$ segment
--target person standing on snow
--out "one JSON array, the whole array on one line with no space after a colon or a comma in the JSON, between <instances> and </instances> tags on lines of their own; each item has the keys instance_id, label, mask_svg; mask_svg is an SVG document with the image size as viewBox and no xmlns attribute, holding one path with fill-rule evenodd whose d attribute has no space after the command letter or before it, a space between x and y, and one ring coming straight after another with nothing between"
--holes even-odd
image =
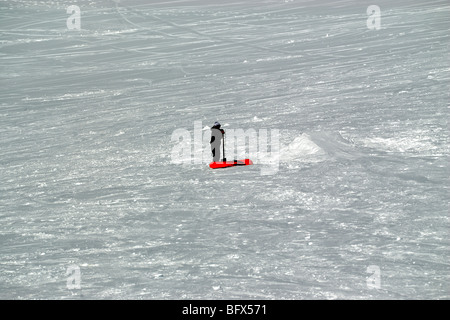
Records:
<instances>
[{"instance_id":1,"label":"person standing on snow","mask_svg":"<svg viewBox=\"0 0 450 320\"><path fill-rule=\"evenodd\" d=\"M224 130L219 127L221 127L220 123L216 121L211 129L211 141L210 139L211 149L212 153L214 162L218 162L221 161L220 156L220 151L221 141L224 137L225 132Z\"/></svg>"}]
</instances>

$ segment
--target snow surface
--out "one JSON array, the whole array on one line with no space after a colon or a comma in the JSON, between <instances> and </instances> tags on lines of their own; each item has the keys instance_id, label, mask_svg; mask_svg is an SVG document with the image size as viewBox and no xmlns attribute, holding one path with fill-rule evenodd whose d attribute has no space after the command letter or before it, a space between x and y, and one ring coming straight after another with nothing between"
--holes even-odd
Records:
<instances>
[{"instance_id":1,"label":"snow surface","mask_svg":"<svg viewBox=\"0 0 450 320\"><path fill-rule=\"evenodd\" d=\"M81 30L67 30L69 1L1 0L0 5L0 299L449 299L449 155L448 126L450 65L449 56L450 6L447 1L300 1L294 0L240 1L75 1L81 10ZM171 161L173 131L181 127L193 133L194 121L202 121L202 129L218 120L232 128L280 130L280 166L275 175L261 175L261 165L211 171L207 163L178 165ZM381 30L368 30L366 8L374 3L381 8ZM67 287L67 268L74 265L81 269L81 290ZM375 275L371 266L380 268L378 288L368 285Z\"/></svg>"}]
</instances>

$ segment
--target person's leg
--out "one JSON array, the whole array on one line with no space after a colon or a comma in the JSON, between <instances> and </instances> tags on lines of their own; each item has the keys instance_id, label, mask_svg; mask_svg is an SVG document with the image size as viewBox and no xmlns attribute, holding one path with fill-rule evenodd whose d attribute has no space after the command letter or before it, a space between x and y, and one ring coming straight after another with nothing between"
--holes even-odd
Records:
<instances>
[{"instance_id":1,"label":"person's leg","mask_svg":"<svg viewBox=\"0 0 450 320\"><path fill-rule=\"evenodd\" d=\"M221 153L220 151L221 141L221 135L222 135L220 131L216 129L212 129L212 134L214 138L212 143L211 144L211 148L213 156L213 161L215 162L219 162L221 161L220 157Z\"/></svg>"}]
</instances>

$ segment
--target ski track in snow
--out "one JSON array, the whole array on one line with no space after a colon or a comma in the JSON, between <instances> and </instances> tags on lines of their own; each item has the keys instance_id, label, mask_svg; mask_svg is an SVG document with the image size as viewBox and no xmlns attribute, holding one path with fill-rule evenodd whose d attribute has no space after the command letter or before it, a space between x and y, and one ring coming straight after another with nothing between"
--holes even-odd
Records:
<instances>
[{"instance_id":1,"label":"ski track in snow","mask_svg":"<svg viewBox=\"0 0 450 320\"><path fill-rule=\"evenodd\" d=\"M156 2L80 1L82 31L66 30L66 7L47 0L31 5L31 1L0 1L0 59L2 64L0 106L0 258L0 299L410 299L448 299L449 268L448 205L449 183L448 105L449 65L448 5L444 0L431 3L414 1L380 2L382 29L375 31L366 29L366 8L370 4L342 1L331 4L296 1L235 1L227 3L194 1ZM172 132L179 127L192 131L197 120L207 127L217 120L230 125L225 128L279 129L281 137L279 172L271 176L260 175L260 165L212 171L204 164L175 165L171 162ZM66 268L72 265L80 266L82 290L68 290ZM367 268L373 264L381 269L381 288L369 289Z\"/></svg>"}]
</instances>

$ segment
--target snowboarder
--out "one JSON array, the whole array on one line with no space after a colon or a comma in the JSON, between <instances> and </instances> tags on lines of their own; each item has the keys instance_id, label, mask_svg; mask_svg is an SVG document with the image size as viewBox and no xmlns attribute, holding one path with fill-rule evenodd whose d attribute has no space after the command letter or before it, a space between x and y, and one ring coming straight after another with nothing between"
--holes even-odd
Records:
<instances>
[{"instance_id":1,"label":"snowboarder","mask_svg":"<svg viewBox=\"0 0 450 320\"><path fill-rule=\"evenodd\" d=\"M212 153L214 162L218 162L221 161L220 158L220 151L221 141L224 137L225 132L224 130L219 127L221 127L220 123L216 121L211 129L211 141L210 139L211 149Z\"/></svg>"}]
</instances>

